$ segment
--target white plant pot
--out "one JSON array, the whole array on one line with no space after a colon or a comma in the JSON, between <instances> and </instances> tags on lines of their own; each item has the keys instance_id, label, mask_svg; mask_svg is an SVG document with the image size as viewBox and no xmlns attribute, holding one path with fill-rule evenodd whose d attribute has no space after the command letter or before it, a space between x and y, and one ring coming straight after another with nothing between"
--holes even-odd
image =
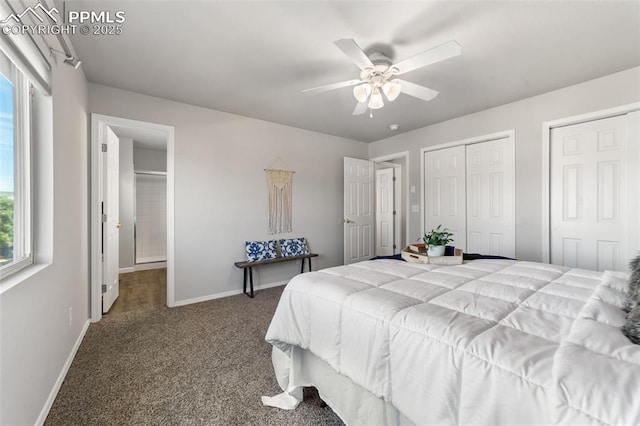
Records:
<instances>
[{"instance_id":1,"label":"white plant pot","mask_svg":"<svg viewBox=\"0 0 640 426\"><path fill-rule=\"evenodd\" d=\"M427 250L427 255L430 257L436 257L443 256L445 252L445 247L446 246L443 245L439 246L429 246Z\"/></svg>"}]
</instances>

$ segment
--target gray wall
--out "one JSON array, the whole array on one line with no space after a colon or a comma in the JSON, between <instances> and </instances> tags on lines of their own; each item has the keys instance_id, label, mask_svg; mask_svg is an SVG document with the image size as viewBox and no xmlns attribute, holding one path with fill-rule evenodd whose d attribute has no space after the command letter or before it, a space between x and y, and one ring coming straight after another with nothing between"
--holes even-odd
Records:
<instances>
[{"instance_id":1,"label":"gray wall","mask_svg":"<svg viewBox=\"0 0 640 426\"><path fill-rule=\"evenodd\" d=\"M242 272L233 266L234 262L245 258L244 241L273 238L267 232L267 197L265 169L278 164L278 156L291 169L296 171L293 178L293 232L278 237L307 237L312 250L321 254L314 264L314 269L341 264L343 259L342 190L343 156L367 158L368 145L359 142L147 96L94 84L89 84L89 112L175 126L175 298L178 303L241 289ZM286 263L257 269L253 272L257 283L263 284L288 280L299 270L299 265Z\"/></svg>"},{"instance_id":2,"label":"gray wall","mask_svg":"<svg viewBox=\"0 0 640 426\"><path fill-rule=\"evenodd\" d=\"M133 158L133 162L135 171L148 171L167 172L167 151L144 149L136 147L134 141Z\"/></svg>"},{"instance_id":3,"label":"gray wall","mask_svg":"<svg viewBox=\"0 0 640 426\"><path fill-rule=\"evenodd\" d=\"M640 101L640 68L633 68L622 72L576 85L423 128L370 144L369 149L370 158L402 151L410 150L410 185L416 185L417 191L410 195L410 205L420 204L420 148L427 147L489 134L515 128L516 146L516 257L523 260L542 261L541 247L542 217L541 205L542 199L542 123L548 121L628 104ZM420 237L422 213L409 213L409 232L416 238Z\"/></svg>"},{"instance_id":4,"label":"gray wall","mask_svg":"<svg viewBox=\"0 0 640 426\"><path fill-rule=\"evenodd\" d=\"M134 268L134 165L134 158L133 139L125 137L120 137L119 150L119 171L120 175L119 198L119 220L123 225L119 233L119 269Z\"/></svg>"},{"instance_id":5,"label":"gray wall","mask_svg":"<svg viewBox=\"0 0 640 426\"><path fill-rule=\"evenodd\" d=\"M19 275L24 280L0 295L0 425L32 425L45 419L39 417L52 401L55 385L78 340L88 323L89 313L89 302L88 154L87 84L82 71L63 65L53 68L53 140L35 148L35 179L38 185L34 200L34 208L38 217L36 232L36 251L38 265ZM74 318L69 321L69 308Z\"/></svg>"}]
</instances>

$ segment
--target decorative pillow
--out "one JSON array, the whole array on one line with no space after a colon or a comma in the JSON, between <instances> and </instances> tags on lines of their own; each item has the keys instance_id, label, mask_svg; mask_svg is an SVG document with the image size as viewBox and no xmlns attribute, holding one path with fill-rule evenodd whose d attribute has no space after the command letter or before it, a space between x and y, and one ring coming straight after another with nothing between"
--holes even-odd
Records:
<instances>
[{"instance_id":1,"label":"decorative pillow","mask_svg":"<svg viewBox=\"0 0 640 426\"><path fill-rule=\"evenodd\" d=\"M280 239L279 242L281 254L283 257L287 257L303 255L310 253L307 249L306 242L305 238L293 238L291 239Z\"/></svg>"},{"instance_id":2,"label":"decorative pillow","mask_svg":"<svg viewBox=\"0 0 640 426\"><path fill-rule=\"evenodd\" d=\"M630 341L635 344L640 344L640 304L638 304L628 313L625 325L622 326L622 331L625 336L627 336Z\"/></svg>"},{"instance_id":3,"label":"decorative pillow","mask_svg":"<svg viewBox=\"0 0 640 426\"><path fill-rule=\"evenodd\" d=\"M276 249L276 240L270 240L266 241L245 241L245 248L247 257L247 261L252 262L276 258L277 254Z\"/></svg>"},{"instance_id":4,"label":"decorative pillow","mask_svg":"<svg viewBox=\"0 0 640 426\"><path fill-rule=\"evenodd\" d=\"M631 274L628 282L628 286L626 294L626 300L623 308L626 312L630 312L632 310L637 306L640 305L640 253L638 256L630 262L630 268Z\"/></svg>"}]
</instances>

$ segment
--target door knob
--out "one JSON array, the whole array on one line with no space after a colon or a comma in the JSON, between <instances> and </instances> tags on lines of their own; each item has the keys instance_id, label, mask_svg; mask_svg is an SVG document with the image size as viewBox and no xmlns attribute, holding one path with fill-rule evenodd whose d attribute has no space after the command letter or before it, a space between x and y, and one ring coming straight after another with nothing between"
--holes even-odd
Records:
<instances>
[{"instance_id":1,"label":"door knob","mask_svg":"<svg viewBox=\"0 0 640 426\"><path fill-rule=\"evenodd\" d=\"M355 222L349 219L345 219L345 223L350 224L356 223Z\"/></svg>"},{"instance_id":2,"label":"door knob","mask_svg":"<svg viewBox=\"0 0 640 426\"><path fill-rule=\"evenodd\" d=\"M117 222L116 227L119 229L123 227L123 223L119 222Z\"/></svg>"}]
</instances>

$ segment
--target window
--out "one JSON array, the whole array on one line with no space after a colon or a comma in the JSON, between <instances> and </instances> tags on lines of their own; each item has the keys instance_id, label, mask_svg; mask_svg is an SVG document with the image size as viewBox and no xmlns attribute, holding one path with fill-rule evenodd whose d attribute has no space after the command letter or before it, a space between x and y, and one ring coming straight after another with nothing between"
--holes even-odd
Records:
<instances>
[{"instance_id":1,"label":"window","mask_svg":"<svg viewBox=\"0 0 640 426\"><path fill-rule=\"evenodd\" d=\"M31 178L31 164L30 157L31 151L30 124L31 120L30 87L29 81L4 54L0 53L0 279L31 264L33 260L32 250Z\"/></svg>"}]
</instances>

